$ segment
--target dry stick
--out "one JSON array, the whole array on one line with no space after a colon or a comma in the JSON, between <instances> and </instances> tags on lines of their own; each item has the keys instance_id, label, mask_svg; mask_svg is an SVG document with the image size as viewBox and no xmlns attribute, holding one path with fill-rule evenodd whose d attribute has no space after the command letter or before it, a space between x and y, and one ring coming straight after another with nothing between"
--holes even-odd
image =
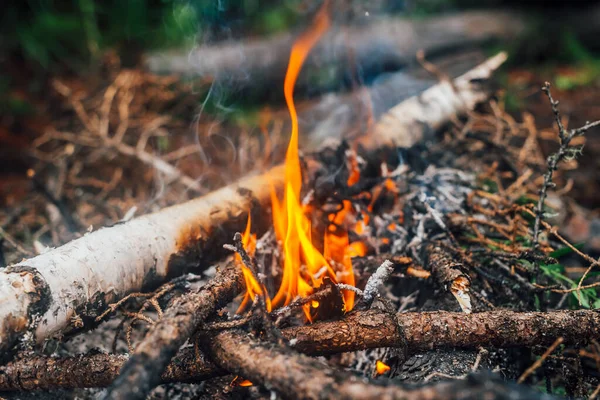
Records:
<instances>
[{"instance_id":1,"label":"dry stick","mask_svg":"<svg viewBox=\"0 0 600 400\"><path fill-rule=\"evenodd\" d=\"M470 314L451 312L429 312L390 314L377 309L363 312L350 313L343 320L322 322L300 327L284 329L281 334L292 341L294 349L303 353L320 355L374 348L404 346L404 340L408 351L415 352L437 348L520 347L551 344L557 337L563 337L565 342L571 344L580 344L595 338L600 338L600 312L587 310L542 312L519 312L500 310Z\"/></svg>"},{"instance_id":2,"label":"dry stick","mask_svg":"<svg viewBox=\"0 0 600 400\"><path fill-rule=\"evenodd\" d=\"M114 303L129 293L156 285L184 271L186 267L203 265L216 256L222 245L230 240L232 233L244 230L248 211L257 212L264 211L263 206L270 204L271 184L277 189L283 189L283 167L275 167L266 174L245 179L200 198L88 234L81 238L36 257L8 267L0 271L0 298L8 300L0 304L0 354L4 354L30 331L37 342L58 334L65 335L74 331L71 320L76 314L82 318L84 329L96 326L95 317L103 312L108 304ZM419 141L424 133L438 128L452 117L471 109L476 103L486 99L489 93L480 83L489 77L507 57L502 52L451 83L443 82L428 89L419 96L408 99L393 109L393 116L387 121L394 124L391 131L384 122L362 143L369 148L392 145L411 145Z\"/></svg>"},{"instance_id":3,"label":"dry stick","mask_svg":"<svg viewBox=\"0 0 600 400\"><path fill-rule=\"evenodd\" d=\"M500 382L488 376L482 379L475 378L440 384L414 389L406 389L389 383L369 381L346 372L334 369L322 361L296 353L287 348L269 343L262 343L243 331L225 331L216 335L209 341L207 351L215 362L223 368L276 391L284 398L293 399L391 399L418 400L473 398L498 398L502 395L514 399L538 398L538 394L530 389Z\"/></svg>"},{"instance_id":4,"label":"dry stick","mask_svg":"<svg viewBox=\"0 0 600 400\"><path fill-rule=\"evenodd\" d=\"M218 271L216 275L209 283L198 290L180 297L175 302L165 313L163 317L151 329L136 349L121 371L120 375L105 395L106 399L131 399L138 398L143 399L151 389L160 383L160 377L164 370L178 350L204 320L217 309L226 305L243 289L243 278L241 270L235 263L230 263L227 267Z\"/></svg>"},{"instance_id":5,"label":"dry stick","mask_svg":"<svg viewBox=\"0 0 600 400\"><path fill-rule=\"evenodd\" d=\"M533 363L522 375L518 378L517 383L523 383L527 378L529 376L537 369L541 366L547 357L563 342L563 338L559 337L543 354L540 358Z\"/></svg>"},{"instance_id":6,"label":"dry stick","mask_svg":"<svg viewBox=\"0 0 600 400\"><path fill-rule=\"evenodd\" d=\"M534 345L549 345L558 337L563 337L568 344L576 344L600 337L600 313L593 311L565 311L526 313L519 313L504 310L471 314L444 312L412 313L391 314L380 310L351 313L343 319L335 321L319 322L308 326L282 329L282 336L289 341L293 349L309 355L321 355L374 348L403 346L405 340L407 350L412 353L440 348L517 347L526 347ZM0 391L30 389L44 389L107 386L115 378L128 357L105 354L91 354L65 358L39 357L22 359L0 367ZM200 352L188 347L179 351L162 376L162 382L182 381L195 382L227 373L213 364ZM97 377L89 376L90 369L96 370ZM70 377L86 377L79 381Z\"/></svg>"},{"instance_id":7,"label":"dry stick","mask_svg":"<svg viewBox=\"0 0 600 400\"><path fill-rule=\"evenodd\" d=\"M40 356L33 358L29 357L17 360L0 367L0 391L43 390L74 388L103 387L109 386L118 376L119 372L128 359L126 354L113 354L94 353L62 358ZM162 383L177 382L196 382L227 374L227 371L222 370L207 359L204 354L189 347L180 351L162 375L161 379Z\"/></svg>"},{"instance_id":8,"label":"dry stick","mask_svg":"<svg viewBox=\"0 0 600 400\"><path fill-rule=\"evenodd\" d=\"M600 125L600 120L591 123L587 123L580 128L568 130L564 127L558 107L559 102L554 99L551 93L549 82L546 82L542 88L550 102L558 129L558 134L560 143L558 151L547 158L548 169L544 176L544 181L539 193L539 199L535 209L535 216L533 240L534 247L539 247L538 239L541 225L543 221L543 211L545 200L547 196L547 190L556 186L553 181L553 173L557 169L560 162L574 158L581 153L581 147L571 146L570 143L576 137L584 135L590 129ZM581 297L580 292L583 282L592 268L598 264L598 261L594 260L580 280L577 287L577 296L581 305Z\"/></svg>"}]
</instances>

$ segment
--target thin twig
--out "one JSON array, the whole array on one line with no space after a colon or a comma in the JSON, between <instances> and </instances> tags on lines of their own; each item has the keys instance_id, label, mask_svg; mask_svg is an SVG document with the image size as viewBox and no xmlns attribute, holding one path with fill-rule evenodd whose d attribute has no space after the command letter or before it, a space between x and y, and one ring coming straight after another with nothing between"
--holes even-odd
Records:
<instances>
[{"instance_id":1,"label":"thin twig","mask_svg":"<svg viewBox=\"0 0 600 400\"><path fill-rule=\"evenodd\" d=\"M539 368L545 360L563 341L563 337L558 337L555 341L543 354L540 358L533 363L519 378L516 383L520 384L523 383L527 378L529 376Z\"/></svg>"},{"instance_id":2,"label":"thin twig","mask_svg":"<svg viewBox=\"0 0 600 400\"><path fill-rule=\"evenodd\" d=\"M380 289L389 278L394 270L394 264L389 260L385 260L369 278L366 284L361 301L357 306L357 309L368 309L379 294Z\"/></svg>"},{"instance_id":3,"label":"thin twig","mask_svg":"<svg viewBox=\"0 0 600 400\"><path fill-rule=\"evenodd\" d=\"M554 171L556 171L559 163L565 160L572 159L581 153L581 146L570 146L571 142L574 137L583 135L591 128L600 125L600 121L588 123L581 127L567 131L562 122L561 116L558 108L559 102L553 99L550 89L550 83L546 81L542 89L548 98L550 102L557 126L560 144L557 152L549 156L547 160L548 169L544 176L544 181L539 193L539 199L535 209L535 220L534 227L533 244L536 249L539 245L538 240L539 240L540 224L542 220L544 204L547 196L547 190L556 186L552 180Z\"/></svg>"}]
</instances>

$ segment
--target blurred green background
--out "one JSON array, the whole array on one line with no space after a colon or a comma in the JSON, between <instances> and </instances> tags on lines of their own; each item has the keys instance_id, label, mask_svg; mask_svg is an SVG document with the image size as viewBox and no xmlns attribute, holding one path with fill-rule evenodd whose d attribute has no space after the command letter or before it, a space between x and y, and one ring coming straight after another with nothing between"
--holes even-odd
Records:
<instances>
[{"instance_id":1,"label":"blurred green background","mask_svg":"<svg viewBox=\"0 0 600 400\"><path fill-rule=\"evenodd\" d=\"M26 0L3 2L0 6L0 63L3 73L0 77L0 111L18 114L30 112L32 107L10 93L13 88L36 93L44 90L44 81L50 75L70 73L80 75L95 72L99 66L99 60L104 51L111 49L116 51L123 66L130 67L139 65L144 52L173 47L189 48L196 43L267 35L296 28L306 23L322 2L314 0L112 0L103 1L82 0ZM556 84L559 88L568 89L588 84L598 79L600 68L597 53L572 32L569 26L548 25L546 15L567 15L569 11L563 8L574 4L578 7L587 2L526 2L525 6L520 2L508 0L370 0L337 0L333 3L344 12L333 16L343 23L367 8L373 13L398 14L421 18L445 12L484 7L524 7L531 16L529 35L514 43L501 45L504 50L508 45L512 64L542 66L568 64L578 66L576 72L557 79ZM498 46L489 50L499 50Z\"/></svg>"}]
</instances>

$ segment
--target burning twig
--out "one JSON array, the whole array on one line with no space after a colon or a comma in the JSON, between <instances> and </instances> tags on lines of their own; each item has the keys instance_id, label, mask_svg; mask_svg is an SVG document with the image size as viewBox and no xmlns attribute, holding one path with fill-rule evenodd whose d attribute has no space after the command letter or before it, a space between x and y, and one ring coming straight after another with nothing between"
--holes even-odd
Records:
<instances>
[{"instance_id":1,"label":"burning twig","mask_svg":"<svg viewBox=\"0 0 600 400\"><path fill-rule=\"evenodd\" d=\"M152 388L160 383L160 377L172 358L178 350L204 320L218 308L227 304L242 290L243 282L241 270L234 264L230 264L217 272L216 276L206 285L200 289L189 293L177 299L160 320L152 327L123 368L119 377L110 388L105 397L107 399L129 399L136 398L143 399Z\"/></svg>"}]
</instances>

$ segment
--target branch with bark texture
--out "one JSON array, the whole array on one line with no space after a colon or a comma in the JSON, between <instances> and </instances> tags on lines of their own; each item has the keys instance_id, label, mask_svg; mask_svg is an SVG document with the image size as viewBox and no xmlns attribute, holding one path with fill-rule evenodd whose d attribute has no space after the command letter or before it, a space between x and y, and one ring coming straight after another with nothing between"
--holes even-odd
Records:
<instances>
[{"instance_id":1,"label":"branch with bark texture","mask_svg":"<svg viewBox=\"0 0 600 400\"><path fill-rule=\"evenodd\" d=\"M92 353L69 357L28 357L14 361L0 367L0 391L45 390L75 388L108 387L118 376L120 371L129 358L127 354L114 354ZM202 352L197 352L190 348L185 348L180 351L161 375L161 383L180 382L196 382L227 374L227 371L221 369L208 360Z\"/></svg>"},{"instance_id":2,"label":"branch with bark texture","mask_svg":"<svg viewBox=\"0 0 600 400\"><path fill-rule=\"evenodd\" d=\"M470 298L468 293L470 289L470 278L464 271L464 267L462 263L455 261L452 254L440 244L429 243L425 246L426 268L430 270L433 278L437 284L446 290L451 292L458 302L462 310L468 314L472 310Z\"/></svg>"},{"instance_id":3,"label":"branch with bark texture","mask_svg":"<svg viewBox=\"0 0 600 400\"><path fill-rule=\"evenodd\" d=\"M157 323L153 325L130 358L123 367L118 378L105 395L105 399L143 399L157 385L161 382L161 376L169 363L178 350L208 316L231 301L238 294L243 290L243 277L240 267L232 262L226 267L217 271L216 275L209 283L198 290L186 294L178 298Z\"/></svg>"},{"instance_id":4,"label":"branch with bark texture","mask_svg":"<svg viewBox=\"0 0 600 400\"><path fill-rule=\"evenodd\" d=\"M194 200L108 228L104 228L43 254L8 267L0 272L0 298L6 299L0 306L0 352L5 353L16 343L30 334L38 343L54 335L66 335L76 330L71 321L75 319L83 321L83 329L95 326L95 320L107 307L129 293L150 288L189 269L206 264L222 255L222 245L230 240L233 233L244 229L249 211L266 217L265 205L270 204L271 184L277 190L283 189L284 171L282 167L275 167L265 174L243 179L236 183ZM458 78L453 83L443 82L402 103L396 109L393 129L378 129L366 138L361 139L361 144L370 149L392 145L412 145L454 116L472 108L476 103L487 99L488 91L479 83L491 76L507 56L501 53ZM255 221L265 221L269 218L254 218ZM402 118L398 120L398 112L402 112Z\"/></svg>"},{"instance_id":5,"label":"branch with bark texture","mask_svg":"<svg viewBox=\"0 0 600 400\"><path fill-rule=\"evenodd\" d=\"M539 345L549 345L562 336L568 345L578 345L594 339L600 339L600 312L584 310L580 311L528 312L522 313L504 310L470 314L449 312L402 313L396 315L380 310L351 313L341 320L318 322L311 325L283 329L281 333L294 350L309 355L323 355L385 347L403 347L409 353L445 348L486 348L525 347ZM92 354L65 358L39 357L14 361L0 368L0 390L46 389L99 386L106 386L115 378L128 357L104 354ZM225 374L228 369L218 367L201 352L196 352L191 348L183 348L173 359L162 375L162 382L182 381L195 382ZM75 381L70 376L86 376L85 380ZM98 378L88 377L90 370L95 370Z\"/></svg>"},{"instance_id":6,"label":"branch with bark texture","mask_svg":"<svg viewBox=\"0 0 600 400\"><path fill-rule=\"evenodd\" d=\"M545 398L531 389L503 383L493 379L471 380L444 383L416 389L406 389L388 382L366 380L346 372L333 369L326 362L295 353L288 348L260 342L246 333L239 331L225 331L214 336L207 346L207 351L211 358L222 368L242 376L256 384L260 384L276 391L286 399L400 399L409 400L474 398L485 398L509 395L511 399Z\"/></svg>"}]
</instances>

